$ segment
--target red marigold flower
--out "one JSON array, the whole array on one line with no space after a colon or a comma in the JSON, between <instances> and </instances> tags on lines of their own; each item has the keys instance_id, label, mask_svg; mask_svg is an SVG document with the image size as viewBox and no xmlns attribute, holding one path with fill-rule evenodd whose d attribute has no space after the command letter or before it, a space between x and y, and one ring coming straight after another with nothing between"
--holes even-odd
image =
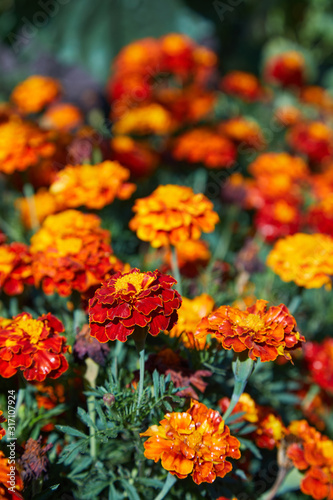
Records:
<instances>
[{"instance_id":1,"label":"red marigold flower","mask_svg":"<svg viewBox=\"0 0 333 500\"><path fill-rule=\"evenodd\" d=\"M32 258L28 246L22 243L15 242L8 245L0 245L0 291L4 291L8 295L17 295L22 293L26 284L31 285L34 283L31 266Z\"/></svg>"},{"instance_id":2,"label":"red marigold flower","mask_svg":"<svg viewBox=\"0 0 333 500\"><path fill-rule=\"evenodd\" d=\"M254 220L255 226L266 242L270 243L276 240L276 239L296 233L300 229L301 221L301 216L300 212L296 206L282 199L281 199L271 203L267 203L257 211Z\"/></svg>"},{"instance_id":3,"label":"red marigold flower","mask_svg":"<svg viewBox=\"0 0 333 500\"><path fill-rule=\"evenodd\" d=\"M173 157L177 160L192 163L202 163L208 168L229 168L235 161L237 153L235 146L229 139L213 130L206 128L197 128L184 133L175 139L175 144L173 150Z\"/></svg>"},{"instance_id":4,"label":"red marigold flower","mask_svg":"<svg viewBox=\"0 0 333 500\"><path fill-rule=\"evenodd\" d=\"M326 338L321 343L315 342L308 342L305 347L305 359L313 379L319 386L333 394L333 338Z\"/></svg>"},{"instance_id":5,"label":"red marigold flower","mask_svg":"<svg viewBox=\"0 0 333 500\"><path fill-rule=\"evenodd\" d=\"M125 342L128 336L143 329L155 337L162 330L170 330L178 319L177 310L181 304L181 297L172 287L177 281L170 276L162 274L158 271L143 273L138 269L134 269L124 274L118 273L103 283L89 302L89 323L92 336L103 343L109 340L118 340Z\"/></svg>"},{"instance_id":6,"label":"red marigold flower","mask_svg":"<svg viewBox=\"0 0 333 500\"><path fill-rule=\"evenodd\" d=\"M145 451L144 456L155 461L161 460L162 467L182 480L190 474L197 485L203 482L213 483L217 477L223 477L232 470L232 464L226 459L230 457L236 459L240 458L239 441L231 435L229 429L218 412L207 408L204 404L192 400L191 405L187 412L166 414L159 426L154 425L140 435L149 437L144 443Z\"/></svg>"},{"instance_id":7,"label":"red marigold flower","mask_svg":"<svg viewBox=\"0 0 333 500\"><path fill-rule=\"evenodd\" d=\"M0 426L0 440L4 437L6 433L5 429L3 429L1 425ZM3 413L0 409L0 425L2 423L6 422L7 421L5 417L1 416L3 415Z\"/></svg>"},{"instance_id":8,"label":"red marigold flower","mask_svg":"<svg viewBox=\"0 0 333 500\"><path fill-rule=\"evenodd\" d=\"M75 210L68 210L58 214L47 216L41 228L31 239L31 251L33 259L32 269L36 285L42 284L45 294L51 294L56 292L63 296L67 296L74 290L84 293L92 286L97 285L113 271L112 250L110 244L110 233L100 227L100 218L91 214L84 214Z\"/></svg>"},{"instance_id":9,"label":"red marigold flower","mask_svg":"<svg viewBox=\"0 0 333 500\"><path fill-rule=\"evenodd\" d=\"M195 334L199 338L208 334L213 335L222 346L228 350L232 349L236 352L241 352L247 350L249 357L253 360L260 358L262 362L274 360L280 355L284 356L288 360L292 360L290 352L300 347L305 338L297 331L297 327L295 319L289 312L287 308L284 304L267 308L267 301L263 300L257 300L255 304L244 311L238 309L230 306L222 306L201 321Z\"/></svg>"},{"instance_id":10,"label":"red marigold flower","mask_svg":"<svg viewBox=\"0 0 333 500\"><path fill-rule=\"evenodd\" d=\"M43 315L37 319L33 319L30 313L21 313L11 319L0 318L0 372L3 377L8 378L14 375L19 370L23 371L23 375L28 381L35 380L41 382L47 377L53 378L57 378L68 369L68 363L64 355L70 348L65 345L67 339L58 335L64 331L63 324L55 317L49 313L47 315Z\"/></svg>"},{"instance_id":11,"label":"red marigold flower","mask_svg":"<svg viewBox=\"0 0 333 500\"><path fill-rule=\"evenodd\" d=\"M141 240L150 242L153 248L157 248L163 246L176 245L182 242L190 240L196 240L200 238L202 232L213 232L216 223L220 220L217 214L213 209L213 204L202 194L194 194L191 188L177 185L164 185L160 186L148 197L136 200L133 210L136 214L129 224L131 230L137 231L137 235Z\"/></svg>"},{"instance_id":12,"label":"red marigold flower","mask_svg":"<svg viewBox=\"0 0 333 500\"><path fill-rule=\"evenodd\" d=\"M221 79L221 89L228 94L238 97L246 101L253 101L260 100L264 95L264 91L258 78L253 74L241 71L231 71Z\"/></svg>"},{"instance_id":13,"label":"red marigold flower","mask_svg":"<svg viewBox=\"0 0 333 500\"><path fill-rule=\"evenodd\" d=\"M136 141L128 136L116 136L111 141L111 146L113 158L130 170L131 174L138 178L148 176L155 170L158 163L159 157L149 146L144 143Z\"/></svg>"},{"instance_id":14,"label":"red marigold flower","mask_svg":"<svg viewBox=\"0 0 333 500\"><path fill-rule=\"evenodd\" d=\"M331 195L325 198L317 204L311 207L310 208L306 218L308 224L314 231L326 234L333 237L333 196Z\"/></svg>"},{"instance_id":15,"label":"red marigold flower","mask_svg":"<svg viewBox=\"0 0 333 500\"><path fill-rule=\"evenodd\" d=\"M48 104L54 101L60 93L61 87L58 81L49 77L37 75L33 75L17 85L14 89L11 95L11 99L21 112L26 114L39 112Z\"/></svg>"},{"instance_id":16,"label":"red marigold flower","mask_svg":"<svg viewBox=\"0 0 333 500\"><path fill-rule=\"evenodd\" d=\"M333 154L333 131L326 124L319 121L315 121L307 123L299 123L290 129L287 139L292 148L298 152L307 155L311 161L320 163L330 158Z\"/></svg>"},{"instance_id":17,"label":"red marigold flower","mask_svg":"<svg viewBox=\"0 0 333 500\"><path fill-rule=\"evenodd\" d=\"M264 72L265 78L268 82L272 83L279 84L285 87L300 87L304 84L305 76L305 60L302 54L296 51L288 51L276 55L268 59Z\"/></svg>"},{"instance_id":18,"label":"red marigold flower","mask_svg":"<svg viewBox=\"0 0 333 500\"><path fill-rule=\"evenodd\" d=\"M10 474L12 470L13 465L10 465L9 460L1 450L0 453L0 500L24 500L24 498L19 492L23 490L24 485L21 477L15 465L14 466L15 471L13 483L14 484L10 484ZM12 486L14 489L7 489Z\"/></svg>"}]
</instances>

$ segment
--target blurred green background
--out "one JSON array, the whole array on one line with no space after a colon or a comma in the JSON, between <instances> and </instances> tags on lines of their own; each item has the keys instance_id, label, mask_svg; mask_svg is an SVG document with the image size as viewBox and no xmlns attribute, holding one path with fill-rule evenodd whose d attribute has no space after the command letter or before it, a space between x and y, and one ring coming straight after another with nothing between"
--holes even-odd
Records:
<instances>
[{"instance_id":1,"label":"blurred green background","mask_svg":"<svg viewBox=\"0 0 333 500\"><path fill-rule=\"evenodd\" d=\"M221 71L238 68L259 73L263 54L273 46L280 44L296 48L302 47L307 53L313 67L313 78L325 74L329 84L332 79L328 72L333 62L333 2L328 0L169 0L162 2L154 0L0 0L0 98L6 98L10 88L20 80L33 73L47 74L61 79L68 97L75 99L90 88L102 92L110 72L111 61L123 46L134 40L149 36L158 37L166 33L175 31L185 33L219 52Z\"/></svg>"}]
</instances>

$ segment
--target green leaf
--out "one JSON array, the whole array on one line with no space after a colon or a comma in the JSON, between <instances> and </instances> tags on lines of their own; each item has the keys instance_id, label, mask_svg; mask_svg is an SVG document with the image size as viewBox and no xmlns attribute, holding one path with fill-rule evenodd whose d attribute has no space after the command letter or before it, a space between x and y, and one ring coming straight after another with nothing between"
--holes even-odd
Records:
<instances>
[{"instance_id":1,"label":"green leaf","mask_svg":"<svg viewBox=\"0 0 333 500\"><path fill-rule=\"evenodd\" d=\"M159 396L159 374L157 370L155 369L152 376L153 380L154 394L155 400L157 400Z\"/></svg>"},{"instance_id":2,"label":"green leaf","mask_svg":"<svg viewBox=\"0 0 333 500\"><path fill-rule=\"evenodd\" d=\"M123 486L123 487L128 494L130 500L140 500L140 498L134 486L129 483L126 479L119 479L119 481Z\"/></svg>"},{"instance_id":3,"label":"green leaf","mask_svg":"<svg viewBox=\"0 0 333 500\"><path fill-rule=\"evenodd\" d=\"M63 425L56 425L55 427L62 432L69 435L82 438L88 438L88 436L80 431L76 429L69 426Z\"/></svg>"},{"instance_id":4,"label":"green leaf","mask_svg":"<svg viewBox=\"0 0 333 500\"><path fill-rule=\"evenodd\" d=\"M304 476L298 469L294 468L288 473L283 483L279 489L277 495L281 495L290 491L297 490L300 488L300 483Z\"/></svg>"},{"instance_id":5,"label":"green leaf","mask_svg":"<svg viewBox=\"0 0 333 500\"><path fill-rule=\"evenodd\" d=\"M80 407L78 407L77 412L78 415L81 421L88 427L93 427L97 432L98 430L98 429L96 425L92 420L88 413Z\"/></svg>"},{"instance_id":6,"label":"green leaf","mask_svg":"<svg viewBox=\"0 0 333 500\"><path fill-rule=\"evenodd\" d=\"M161 397L164 395L165 391L165 380L163 375L161 375L160 378L160 393Z\"/></svg>"},{"instance_id":7,"label":"green leaf","mask_svg":"<svg viewBox=\"0 0 333 500\"><path fill-rule=\"evenodd\" d=\"M164 400L163 403L163 405L168 412L172 412L173 411L172 407L168 401Z\"/></svg>"},{"instance_id":8,"label":"green leaf","mask_svg":"<svg viewBox=\"0 0 333 500\"><path fill-rule=\"evenodd\" d=\"M137 482L144 485L144 486L151 487L158 489L162 489L162 488L164 484L162 481L155 479L148 478L144 478L138 477L140 478L136 478L136 482Z\"/></svg>"},{"instance_id":9,"label":"green leaf","mask_svg":"<svg viewBox=\"0 0 333 500\"><path fill-rule=\"evenodd\" d=\"M241 438L239 438L239 440L241 444L241 448L249 449L252 452L256 458L261 459L262 459L262 456L259 450L253 442L247 439Z\"/></svg>"},{"instance_id":10,"label":"green leaf","mask_svg":"<svg viewBox=\"0 0 333 500\"><path fill-rule=\"evenodd\" d=\"M70 474L67 476L70 478L73 476L86 469L91 465L93 460L92 459L90 456L86 456L82 458L82 459L78 464L76 467L74 467Z\"/></svg>"}]
</instances>

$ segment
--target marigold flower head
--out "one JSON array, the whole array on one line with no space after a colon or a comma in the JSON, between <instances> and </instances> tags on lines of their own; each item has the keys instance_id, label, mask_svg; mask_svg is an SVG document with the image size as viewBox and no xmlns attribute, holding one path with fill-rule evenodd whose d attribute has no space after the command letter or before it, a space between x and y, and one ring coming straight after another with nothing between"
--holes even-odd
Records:
<instances>
[{"instance_id":1,"label":"marigold flower head","mask_svg":"<svg viewBox=\"0 0 333 500\"><path fill-rule=\"evenodd\" d=\"M305 359L313 379L320 387L329 392L333 393L333 339L328 337L320 343L316 342L308 342L305 347Z\"/></svg>"},{"instance_id":2,"label":"marigold flower head","mask_svg":"<svg viewBox=\"0 0 333 500\"><path fill-rule=\"evenodd\" d=\"M240 117L231 118L220 124L218 130L223 134L238 144L243 144L251 147L255 149L259 150L263 148L265 144L265 140L262 133L260 126L254 121L240 116Z\"/></svg>"},{"instance_id":3,"label":"marigold flower head","mask_svg":"<svg viewBox=\"0 0 333 500\"><path fill-rule=\"evenodd\" d=\"M82 293L87 291L90 287L99 284L113 268L112 259L112 250L110 246L110 233L100 228L100 218L91 214L84 214L75 210L67 210L58 214L47 216L40 230L31 238L31 251L33 259L32 269L36 286L42 284L43 289L46 294L58 293L64 296L69 295L74 289Z\"/></svg>"},{"instance_id":4,"label":"marigold flower head","mask_svg":"<svg viewBox=\"0 0 333 500\"><path fill-rule=\"evenodd\" d=\"M80 332L77 333L75 341L73 348L73 353L79 360L83 360L88 357L95 361L99 366L104 366L107 358L110 351L108 344L102 344L95 338L90 335L90 329L88 324L84 324Z\"/></svg>"},{"instance_id":5,"label":"marigold flower head","mask_svg":"<svg viewBox=\"0 0 333 500\"><path fill-rule=\"evenodd\" d=\"M206 128L198 128L184 133L176 139L172 154L176 160L192 163L202 163L208 168L226 168L231 166L234 162L236 158L236 149L234 145L229 139L213 130Z\"/></svg>"},{"instance_id":6,"label":"marigold flower head","mask_svg":"<svg viewBox=\"0 0 333 500\"><path fill-rule=\"evenodd\" d=\"M333 153L333 131L325 123L318 121L312 121L314 122L303 123L305 122L299 123L290 129L287 139L292 148L298 152L307 155L309 159L314 162L322 162L329 159Z\"/></svg>"},{"instance_id":7,"label":"marigold flower head","mask_svg":"<svg viewBox=\"0 0 333 500\"><path fill-rule=\"evenodd\" d=\"M269 243L274 241L279 238L295 233L300 229L301 221L301 215L297 206L283 199L279 199L270 203L265 203L258 211L255 216L254 223L257 229L264 239Z\"/></svg>"},{"instance_id":8,"label":"marigold flower head","mask_svg":"<svg viewBox=\"0 0 333 500\"><path fill-rule=\"evenodd\" d=\"M256 404L252 397L247 393L243 393L240 397L231 414L244 413L236 421L245 421L253 423L257 423L259 419L258 414L258 409ZM221 412L224 413L227 409L230 403L230 399L226 397L222 397L218 402L219 407L221 408Z\"/></svg>"},{"instance_id":9,"label":"marigold flower head","mask_svg":"<svg viewBox=\"0 0 333 500\"><path fill-rule=\"evenodd\" d=\"M23 481L15 465L10 465L9 460L0 449L0 500L24 500L24 497L18 492L22 491L24 486ZM13 485L10 484L9 482L10 474L13 469L10 467L14 467L15 471ZM7 489L12 486L14 489Z\"/></svg>"},{"instance_id":10,"label":"marigold flower head","mask_svg":"<svg viewBox=\"0 0 333 500\"><path fill-rule=\"evenodd\" d=\"M311 207L310 208L307 215L307 224L316 232L324 233L333 237L333 194L332 194Z\"/></svg>"},{"instance_id":11,"label":"marigold flower head","mask_svg":"<svg viewBox=\"0 0 333 500\"><path fill-rule=\"evenodd\" d=\"M202 268L206 267L211 257L208 244L206 241L200 240L189 240L177 244L177 254L178 266L181 274L190 278L197 276ZM171 251L169 250L165 257L168 268L170 268L171 262Z\"/></svg>"},{"instance_id":12,"label":"marigold flower head","mask_svg":"<svg viewBox=\"0 0 333 500\"><path fill-rule=\"evenodd\" d=\"M136 214L129 224L130 229L137 232L138 238L144 241L149 241L152 247L157 248L162 246L175 245L190 240L196 240L200 238L202 232L212 232L216 224L219 220L217 213L213 210L213 204L202 194L195 194L191 188L183 186L173 185L161 185L148 197L135 200L133 210Z\"/></svg>"},{"instance_id":13,"label":"marigold flower head","mask_svg":"<svg viewBox=\"0 0 333 500\"><path fill-rule=\"evenodd\" d=\"M130 72L135 73L146 73L149 69L153 68L153 69L157 68L160 57L160 49L159 42L153 38L146 38L132 42L124 47L117 56L114 62L114 69L116 73L126 73Z\"/></svg>"},{"instance_id":14,"label":"marigold flower head","mask_svg":"<svg viewBox=\"0 0 333 500\"><path fill-rule=\"evenodd\" d=\"M331 112L333 109L333 101L332 97L329 92L325 89L319 86L306 86L301 89L300 97L301 101L305 103L316 107L322 110Z\"/></svg>"},{"instance_id":15,"label":"marigold flower head","mask_svg":"<svg viewBox=\"0 0 333 500\"><path fill-rule=\"evenodd\" d=\"M47 216L55 213L63 209L64 207L58 203L54 195L50 193L47 189L41 188L29 199L25 197L18 198L15 203L16 208L18 209L20 213L21 219L25 227L31 229L34 225L34 220L32 220L31 205L33 206L34 214L39 224L41 224Z\"/></svg>"},{"instance_id":16,"label":"marigold flower head","mask_svg":"<svg viewBox=\"0 0 333 500\"><path fill-rule=\"evenodd\" d=\"M143 106L127 110L116 122L113 127L114 134L124 135L133 133L143 135L152 134L163 135L172 131L175 127L174 121L170 113L162 106L156 103L152 103Z\"/></svg>"},{"instance_id":17,"label":"marigold flower head","mask_svg":"<svg viewBox=\"0 0 333 500\"><path fill-rule=\"evenodd\" d=\"M246 101L255 101L260 99L264 96L264 91L258 78L253 74L241 71L231 71L221 79L221 89L228 94L238 97Z\"/></svg>"},{"instance_id":18,"label":"marigold flower head","mask_svg":"<svg viewBox=\"0 0 333 500\"><path fill-rule=\"evenodd\" d=\"M229 429L218 412L207 408L204 404L192 400L190 408L186 412L166 414L159 426L153 425L145 432L140 435L149 437L144 443L145 451L144 456L155 461L161 460L162 467L182 480L190 474L197 485L203 482L213 483L217 477L223 477L232 470L232 465L227 459L228 457L236 459L240 458L239 441L231 435Z\"/></svg>"},{"instance_id":19,"label":"marigold flower head","mask_svg":"<svg viewBox=\"0 0 333 500\"><path fill-rule=\"evenodd\" d=\"M331 277L333 274L333 238L327 235L321 234L309 234L297 233L277 241L268 256L266 264L284 281L287 282L294 281L298 286L302 286L306 288L319 288L324 285L330 289L331 287Z\"/></svg>"},{"instance_id":20,"label":"marigold flower head","mask_svg":"<svg viewBox=\"0 0 333 500\"><path fill-rule=\"evenodd\" d=\"M25 483L27 483L34 479L38 479L42 477L47 471L49 466L49 460L46 454L53 446L52 443L42 446L41 442L43 438L40 436L37 441L32 438L29 438L26 443L24 448L24 452L20 458L19 463L21 470L21 475Z\"/></svg>"},{"instance_id":21,"label":"marigold flower head","mask_svg":"<svg viewBox=\"0 0 333 500\"><path fill-rule=\"evenodd\" d=\"M31 266L32 258L28 247L22 243L15 242L7 245L0 245L0 291L4 291L8 295L17 295L22 293L26 284L31 285L34 283Z\"/></svg>"},{"instance_id":22,"label":"marigold flower head","mask_svg":"<svg viewBox=\"0 0 333 500\"><path fill-rule=\"evenodd\" d=\"M63 374L68 368L68 363L64 355L70 349L66 344L66 339L58 334L64 331L62 323L55 317L49 313L40 317L37 319L33 319L30 313L20 313L11 320L0 318L0 372L3 377L8 378L16 374L18 370L22 371L24 376L28 381L35 380L39 382L44 381L46 377L57 378Z\"/></svg>"},{"instance_id":23,"label":"marigold flower head","mask_svg":"<svg viewBox=\"0 0 333 500\"><path fill-rule=\"evenodd\" d=\"M187 348L200 350L205 348L206 344L206 338L197 339L193 336L201 319L208 315L213 310L214 304L214 299L209 295L205 293L193 299L189 299L185 297L182 298L182 304L178 312L178 323L172 328L168 334L171 337L180 337L182 342Z\"/></svg>"},{"instance_id":24,"label":"marigold flower head","mask_svg":"<svg viewBox=\"0 0 333 500\"><path fill-rule=\"evenodd\" d=\"M68 132L75 129L83 123L83 115L80 109L76 106L69 103L60 103L54 105L47 109L42 118L41 123L44 128L54 129L62 131Z\"/></svg>"},{"instance_id":25,"label":"marigold flower head","mask_svg":"<svg viewBox=\"0 0 333 500\"><path fill-rule=\"evenodd\" d=\"M277 122L281 124L285 127L288 127L294 125L298 122L299 122L302 117L302 113L301 112L296 106L290 105L282 105L278 107L277 108L274 113L274 116Z\"/></svg>"},{"instance_id":26,"label":"marigold flower head","mask_svg":"<svg viewBox=\"0 0 333 500\"><path fill-rule=\"evenodd\" d=\"M264 72L265 78L268 82L280 85L286 87L300 87L304 84L306 69L304 56L299 52L291 50L275 55L268 59Z\"/></svg>"},{"instance_id":27,"label":"marigold flower head","mask_svg":"<svg viewBox=\"0 0 333 500\"><path fill-rule=\"evenodd\" d=\"M64 384L58 383L53 386L49 385L45 385L44 383L38 383L36 386L37 392L35 396L38 408L44 408L47 410L53 409L60 404L64 403L66 399L65 396L65 389Z\"/></svg>"},{"instance_id":28,"label":"marigold flower head","mask_svg":"<svg viewBox=\"0 0 333 500\"><path fill-rule=\"evenodd\" d=\"M309 173L308 167L302 158L293 156L287 153L281 153L269 152L267 153L263 153L257 157L255 161L250 164L249 171L254 177L267 176L275 176L284 174L294 180L298 180L306 178Z\"/></svg>"},{"instance_id":29,"label":"marigold flower head","mask_svg":"<svg viewBox=\"0 0 333 500\"><path fill-rule=\"evenodd\" d=\"M181 296L171 287L177 282L170 276L162 274L158 271L143 273L136 268L129 272L124 274L118 273L103 283L89 302L89 323L92 336L102 343L117 339L125 343L128 336L143 329L155 337L162 330L170 330L178 319L177 310L181 304Z\"/></svg>"},{"instance_id":30,"label":"marigold flower head","mask_svg":"<svg viewBox=\"0 0 333 500\"><path fill-rule=\"evenodd\" d=\"M41 159L51 157L55 151L55 145L49 141L47 132L41 130L35 125L16 120L0 124L0 172L7 174L11 174L15 171L24 171L29 167L37 164Z\"/></svg>"},{"instance_id":31,"label":"marigold flower head","mask_svg":"<svg viewBox=\"0 0 333 500\"><path fill-rule=\"evenodd\" d=\"M12 102L18 107L19 111L25 114L36 113L42 110L47 105L54 101L60 93L61 87L58 81L52 78L38 75L33 75L22 82L15 87L11 95Z\"/></svg>"},{"instance_id":32,"label":"marigold flower head","mask_svg":"<svg viewBox=\"0 0 333 500\"><path fill-rule=\"evenodd\" d=\"M121 164L128 168L132 175L136 177L142 177L150 175L155 169L158 163L159 156L147 145L137 141L127 136L116 136L111 141L111 146L113 158Z\"/></svg>"},{"instance_id":33,"label":"marigold flower head","mask_svg":"<svg viewBox=\"0 0 333 500\"><path fill-rule=\"evenodd\" d=\"M86 165L67 166L57 174L56 179L50 187L50 192L55 198L58 204L68 208L75 208L81 206L85 206L92 209L100 209L113 202L115 198L125 199L129 198L136 188L135 184L127 182L130 175L129 170L121 166L118 162L106 161L99 164L93 165L84 164Z\"/></svg>"},{"instance_id":34,"label":"marigold flower head","mask_svg":"<svg viewBox=\"0 0 333 500\"><path fill-rule=\"evenodd\" d=\"M288 360L292 360L290 352L302 346L300 343L305 341L304 337L297 331L297 327L295 319L289 312L287 308L284 304L267 308L267 301L263 300L257 300L255 304L244 311L238 309L230 306L222 306L203 319L199 325L195 334L199 339L203 336L210 334L214 336L218 342L222 344L223 348L228 350L232 349L236 352L242 352L248 350L248 356L253 360L260 358L262 362L275 360L279 355L284 356Z\"/></svg>"},{"instance_id":35,"label":"marigold flower head","mask_svg":"<svg viewBox=\"0 0 333 500\"><path fill-rule=\"evenodd\" d=\"M184 89L177 87L164 87L156 91L158 102L162 104L166 109L170 111L178 124L193 123L197 123L211 112L217 99L216 93L204 89L199 85L194 84L186 88L186 92Z\"/></svg>"}]
</instances>

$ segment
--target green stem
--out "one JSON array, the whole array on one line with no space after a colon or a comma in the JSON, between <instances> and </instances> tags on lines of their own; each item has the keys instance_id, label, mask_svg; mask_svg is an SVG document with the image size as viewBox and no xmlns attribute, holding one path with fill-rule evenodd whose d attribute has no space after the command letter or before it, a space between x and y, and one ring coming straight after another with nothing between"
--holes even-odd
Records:
<instances>
[{"instance_id":1,"label":"green stem","mask_svg":"<svg viewBox=\"0 0 333 500\"><path fill-rule=\"evenodd\" d=\"M177 282L175 286L176 290L182 295L182 291L181 278L178 263L177 251L176 247L172 246L171 247L171 265L173 277L175 278Z\"/></svg>"},{"instance_id":2,"label":"green stem","mask_svg":"<svg viewBox=\"0 0 333 500\"><path fill-rule=\"evenodd\" d=\"M90 395L87 400L88 413L93 424L89 427L90 441L90 454L93 460L96 460L97 456L97 447L95 429L93 425L95 425L96 418L95 407L95 395ZM87 358L86 361L87 370L84 376L86 380L90 383L91 388L96 389L96 381L98 374L99 366L91 358Z\"/></svg>"},{"instance_id":3,"label":"green stem","mask_svg":"<svg viewBox=\"0 0 333 500\"><path fill-rule=\"evenodd\" d=\"M282 466L279 470L276 480L272 488L261 497L261 500L273 500L277 494L286 476L289 469Z\"/></svg>"},{"instance_id":4,"label":"green stem","mask_svg":"<svg viewBox=\"0 0 333 500\"><path fill-rule=\"evenodd\" d=\"M156 496L154 500L162 500L164 499L166 495L172 487L175 482L176 482L176 478L175 476L168 473L168 475L165 482L163 487L159 494Z\"/></svg>"},{"instance_id":5,"label":"green stem","mask_svg":"<svg viewBox=\"0 0 333 500\"><path fill-rule=\"evenodd\" d=\"M223 416L223 420L227 420L230 415L238 402L240 397L244 391L247 382L255 367L254 362L251 358L247 357L247 353L239 353L235 355L232 365L235 381L233 392L229 405L226 411Z\"/></svg>"},{"instance_id":6,"label":"green stem","mask_svg":"<svg viewBox=\"0 0 333 500\"><path fill-rule=\"evenodd\" d=\"M139 410L143 393L144 382L145 368L145 351L143 348L140 352L139 356L139 383L138 390L137 411L137 415L139 412Z\"/></svg>"}]
</instances>

